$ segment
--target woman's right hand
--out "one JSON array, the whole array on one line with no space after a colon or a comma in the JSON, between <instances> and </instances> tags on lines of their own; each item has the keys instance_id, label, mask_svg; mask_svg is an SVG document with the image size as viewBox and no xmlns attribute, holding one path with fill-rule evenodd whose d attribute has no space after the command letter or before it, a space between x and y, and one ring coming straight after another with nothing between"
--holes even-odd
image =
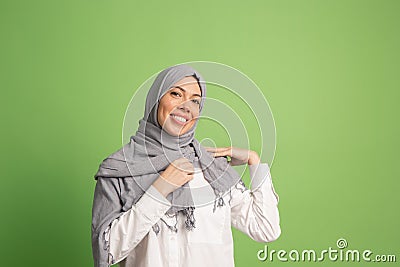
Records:
<instances>
[{"instance_id":1,"label":"woman's right hand","mask_svg":"<svg viewBox=\"0 0 400 267\"><path fill-rule=\"evenodd\" d=\"M170 193L180 187L187 182L193 179L194 168L192 163L190 163L188 159L184 158L179 158L171 163L165 170L165 171L161 173L157 180L153 181L153 186L165 197Z\"/></svg>"}]
</instances>

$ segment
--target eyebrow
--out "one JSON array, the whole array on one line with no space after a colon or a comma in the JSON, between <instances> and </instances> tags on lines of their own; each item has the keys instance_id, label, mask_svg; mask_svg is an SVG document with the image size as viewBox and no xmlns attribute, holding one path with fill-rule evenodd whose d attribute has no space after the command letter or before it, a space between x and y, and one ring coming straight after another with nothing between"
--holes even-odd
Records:
<instances>
[{"instance_id":1,"label":"eyebrow","mask_svg":"<svg viewBox=\"0 0 400 267\"><path fill-rule=\"evenodd\" d=\"M175 86L172 88L177 88L184 92L185 92L187 91L183 88L179 86ZM198 94L194 94L191 96L196 96L200 97L202 96Z\"/></svg>"}]
</instances>

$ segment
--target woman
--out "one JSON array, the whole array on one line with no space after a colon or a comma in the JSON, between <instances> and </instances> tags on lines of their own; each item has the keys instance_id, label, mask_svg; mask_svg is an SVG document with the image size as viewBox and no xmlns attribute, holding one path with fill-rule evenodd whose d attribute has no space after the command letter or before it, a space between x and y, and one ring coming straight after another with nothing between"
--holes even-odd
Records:
<instances>
[{"instance_id":1,"label":"woman","mask_svg":"<svg viewBox=\"0 0 400 267\"><path fill-rule=\"evenodd\" d=\"M92 212L92 240L94 263L97 267L108 266L119 262L121 266L134 267L145 266L234 266L232 233L231 226L235 227L253 239L260 242L269 242L277 239L280 233L278 206L278 197L274 191L267 164L262 164L256 152L237 148L205 148L193 137L206 95L206 86L199 73L188 65L178 65L166 69L159 73L148 92L144 116L136 133L126 145L103 161L95 177L97 181ZM252 190L246 189L237 172L230 165L248 164L252 181ZM232 159L227 163L227 155Z\"/></svg>"}]
</instances>

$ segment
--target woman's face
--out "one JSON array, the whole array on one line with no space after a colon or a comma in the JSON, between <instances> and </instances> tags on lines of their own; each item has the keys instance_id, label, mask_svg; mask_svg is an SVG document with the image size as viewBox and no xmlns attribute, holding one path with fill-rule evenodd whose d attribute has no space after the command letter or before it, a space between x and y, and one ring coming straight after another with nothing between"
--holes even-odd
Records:
<instances>
[{"instance_id":1,"label":"woman's face","mask_svg":"<svg viewBox=\"0 0 400 267\"><path fill-rule=\"evenodd\" d=\"M194 77L190 76L182 79L173 85L172 88L167 91L160 100L158 108L158 121L162 128L169 134L173 136L179 136L189 131L194 125L198 119L201 99L201 90L197 81Z\"/></svg>"}]
</instances>

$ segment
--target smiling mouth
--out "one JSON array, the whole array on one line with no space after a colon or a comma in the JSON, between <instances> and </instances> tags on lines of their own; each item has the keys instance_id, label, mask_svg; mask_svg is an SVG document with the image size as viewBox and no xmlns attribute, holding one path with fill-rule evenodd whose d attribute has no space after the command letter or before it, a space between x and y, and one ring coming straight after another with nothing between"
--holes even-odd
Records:
<instances>
[{"instance_id":1,"label":"smiling mouth","mask_svg":"<svg viewBox=\"0 0 400 267\"><path fill-rule=\"evenodd\" d=\"M176 122L181 125L187 124L186 123L188 120L185 118L177 115L171 114L170 115L173 119Z\"/></svg>"}]
</instances>

